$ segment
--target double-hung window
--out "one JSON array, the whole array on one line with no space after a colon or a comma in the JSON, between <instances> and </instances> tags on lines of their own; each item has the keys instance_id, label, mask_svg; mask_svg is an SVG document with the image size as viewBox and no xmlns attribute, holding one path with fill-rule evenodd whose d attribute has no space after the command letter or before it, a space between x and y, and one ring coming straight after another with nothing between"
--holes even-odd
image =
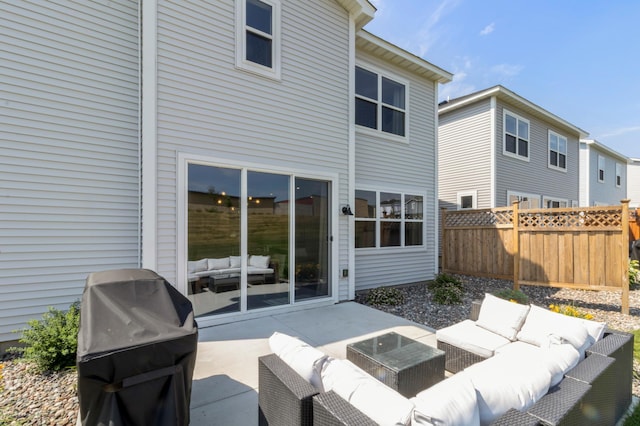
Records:
<instances>
[{"instance_id":1,"label":"double-hung window","mask_svg":"<svg viewBox=\"0 0 640 426\"><path fill-rule=\"evenodd\" d=\"M237 46L236 65L241 68L274 78L280 78L280 5L279 0L236 0L236 24L237 28L236 37Z\"/></svg>"},{"instance_id":2,"label":"double-hung window","mask_svg":"<svg viewBox=\"0 0 640 426\"><path fill-rule=\"evenodd\" d=\"M529 121L511 112L504 110L503 118L504 132L504 138L503 153L506 155L513 156L517 158L528 160L529 158Z\"/></svg>"},{"instance_id":3,"label":"double-hung window","mask_svg":"<svg viewBox=\"0 0 640 426\"><path fill-rule=\"evenodd\" d=\"M357 66L355 73L356 94L355 99L355 120L357 125L402 137L406 137L406 85L383 75Z\"/></svg>"},{"instance_id":4,"label":"double-hung window","mask_svg":"<svg viewBox=\"0 0 640 426\"><path fill-rule=\"evenodd\" d=\"M616 187L621 187L622 185L622 166L620 163L616 163Z\"/></svg>"},{"instance_id":5,"label":"double-hung window","mask_svg":"<svg viewBox=\"0 0 640 426\"><path fill-rule=\"evenodd\" d=\"M549 131L549 153L548 164L549 168L557 169L563 171L567 171L567 166L566 162L567 158L567 138L556 133L552 131Z\"/></svg>"},{"instance_id":6,"label":"double-hung window","mask_svg":"<svg viewBox=\"0 0 640 426\"><path fill-rule=\"evenodd\" d=\"M355 232L356 248L407 247L424 246L424 195L395 192L390 192L366 190L356 190L355 209Z\"/></svg>"},{"instance_id":7,"label":"double-hung window","mask_svg":"<svg viewBox=\"0 0 640 426\"><path fill-rule=\"evenodd\" d=\"M597 172L598 182L603 183L605 182L605 157L598 155L598 159L597 164L598 169Z\"/></svg>"}]
</instances>

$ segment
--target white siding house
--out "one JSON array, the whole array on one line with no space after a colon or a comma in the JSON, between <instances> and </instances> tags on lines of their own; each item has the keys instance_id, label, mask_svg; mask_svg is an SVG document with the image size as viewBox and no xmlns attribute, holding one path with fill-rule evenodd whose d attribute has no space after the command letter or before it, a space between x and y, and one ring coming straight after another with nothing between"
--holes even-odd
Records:
<instances>
[{"instance_id":1,"label":"white siding house","mask_svg":"<svg viewBox=\"0 0 640 426\"><path fill-rule=\"evenodd\" d=\"M53 306L63 309L80 297L88 274L99 270L142 267L156 270L193 302L200 327L351 299L356 289L430 279L436 272L437 83L449 82L453 75L362 30L376 10L367 0L225 0L213 2L131 1L72 3L56 0L47 2L0 2L0 51L3 94L0 135L2 197L0 221L0 342L17 339L12 332ZM358 190L375 193L373 225L362 230L359 210ZM359 124L364 104L378 108L382 119L375 130ZM356 74L363 67L376 75L376 96ZM357 248L355 243L375 229L374 247Z\"/></svg>"},{"instance_id":2,"label":"white siding house","mask_svg":"<svg viewBox=\"0 0 640 426\"><path fill-rule=\"evenodd\" d=\"M619 205L621 201L627 197L627 157L596 141L583 139L580 143L580 206L592 206Z\"/></svg>"},{"instance_id":3,"label":"white siding house","mask_svg":"<svg viewBox=\"0 0 640 426\"><path fill-rule=\"evenodd\" d=\"M630 158L627 167L627 196L630 200L630 207L636 208L640 208L640 158Z\"/></svg>"},{"instance_id":4,"label":"white siding house","mask_svg":"<svg viewBox=\"0 0 640 426\"><path fill-rule=\"evenodd\" d=\"M496 86L488 89L442 103L439 107L439 202L441 207L449 209L490 208L510 205L513 201L520 200L523 207L569 207L578 204L579 192L579 155L578 140L587 134L579 128L502 86Z\"/></svg>"}]
</instances>

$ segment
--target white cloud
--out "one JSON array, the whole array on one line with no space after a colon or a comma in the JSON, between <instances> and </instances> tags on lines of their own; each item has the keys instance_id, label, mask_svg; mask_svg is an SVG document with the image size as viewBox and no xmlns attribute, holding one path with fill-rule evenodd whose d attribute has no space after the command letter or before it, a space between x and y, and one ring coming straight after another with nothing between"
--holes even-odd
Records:
<instances>
[{"instance_id":1,"label":"white cloud","mask_svg":"<svg viewBox=\"0 0 640 426\"><path fill-rule=\"evenodd\" d=\"M439 93L439 101L442 101L452 99L472 93L477 90L474 84L470 83L468 80L468 75L473 75L476 71L473 70L471 59L467 57L457 58L463 65L460 67L454 65L454 74L451 82L440 86Z\"/></svg>"},{"instance_id":2,"label":"white cloud","mask_svg":"<svg viewBox=\"0 0 640 426\"><path fill-rule=\"evenodd\" d=\"M419 56L423 57L426 55L433 45L435 45L440 37L440 32L436 29L441 20L451 11L456 8L460 0L443 0L428 18L418 34L418 47L417 52Z\"/></svg>"},{"instance_id":3,"label":"white cloud","mask_svg":"<svg viewBox=\"0 0 640 426\"><path fill-rule=\"evenodd\" d=\"M602 138L616 137L629 134L630 133L635 133L640 132L640 126L632 126L630 127L624 127L611 130L610 131L606 133L601 135Z\"/></svg>"},{"instance_id":4,"label":"white cloud","mask_svg":"<svg viewBox=\"0 0 640 426\"><path fill-rule=\"evenodd\" d=\"M495 27L495 23L493 21L492 23L486 26L480 33L481 36L484 36L490 34L494 31Z\"/></svg>"}]
</instances>

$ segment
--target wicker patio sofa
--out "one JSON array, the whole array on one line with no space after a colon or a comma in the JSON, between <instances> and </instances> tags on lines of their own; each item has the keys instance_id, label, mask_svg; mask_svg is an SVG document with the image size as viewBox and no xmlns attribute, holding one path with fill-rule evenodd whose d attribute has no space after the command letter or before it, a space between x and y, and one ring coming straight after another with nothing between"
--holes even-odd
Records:
<instances>
[{"instance_id":1,"label":"wicker patio sofa","mask_svg":"<svg viewBox=\"0 0 640 426\"><path fill-rule=\"evenodd\" d=\"M586 349L583 356L577 364L564 374L560 381L549 388L548 392L532 405L521 411L510 409L491 424L502 425L574 425L612 425L622 417L631 403L633 366L633 335L605 328L602 337ZM489 358L437 339L438 348L445 351L445 368L451 372L463 371ZM470 320L479 321L481 302L475 302L471 310Z\"/></svg>"}]
</instances>

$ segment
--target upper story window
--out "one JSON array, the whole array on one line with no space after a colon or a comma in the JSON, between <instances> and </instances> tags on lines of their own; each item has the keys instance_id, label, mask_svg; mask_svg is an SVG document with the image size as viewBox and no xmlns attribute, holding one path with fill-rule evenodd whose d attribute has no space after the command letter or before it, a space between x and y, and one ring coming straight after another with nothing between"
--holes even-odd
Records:
<instances>
[{"instance_id":1,"label":"upper story window","mask_svg":"<svg viewBox=\"0 0 640 426\"><path fill-rule=\"evenodd\" d=\"M236 0L236 23L237 27L236 42L236 65L241 68L273 78L280 78L280 5L279 0Z\"/></svg>"},{"instance_id":2,"label":"upper story window","mask_svg":"<svg viewBox=\"0 0 640 426\"><path fill-rule=\"evenodd\" d=\"M620 163L616 163L616 187L621 187L622 183L622 166Z\"/></svg>"},{"instance_id":3,"label":"upper story window","mask_svg":"<svg viewBox=\"0 0 640 426\"><path fill-rule=\"evenodd\" d=\"M597 174L598 172L598 182L604 183L605 179L605 158L602 156L598 155L597 168L598 166Z\"/></svg>"},{"instance_id":4,"label":"upper story window","mask_svg":"<svg viewBox=\"0 0 640 426\"><path fill-rule=\"evenodd\" d=\"M503 153L518 158L528 160L529 158L529 121L515 114L505 110L503 115L504 131L504 138Z\"/></svg>"},{"instance_id":5,"label":"upper story window","mask_svg":"<svg viewBox=\"0 0 640 426\"><path fill-rule=\"evenodd\" d=\"M355 248L406 247L424 246L424 195L366 190L356 190L355 209Z\"/></svg>"},{"instance_id":6,"label":"upper story window","mask_svg":"<svg viewBox=\"0 0 640 426\"><path fill-rule=\"evenodd\" d=\"M355 102L355 116L356 124L368 128L402 137L406 137L406 86L402 83L360 67L356 67L355 78L356 95Z\"/></svg>"},{"instance_id":7,"label":"upper story window","mask_svg":"<svg viewBox=\"0 0 640 426\"><path fill-rule=\"evenodd\" d=\"M552 131L549 131L549 156L548 163L549 167L565 171L567 170L567 166L566 162L567 156L567 138L556 133Z\"/></svg>"}]
</instances>

